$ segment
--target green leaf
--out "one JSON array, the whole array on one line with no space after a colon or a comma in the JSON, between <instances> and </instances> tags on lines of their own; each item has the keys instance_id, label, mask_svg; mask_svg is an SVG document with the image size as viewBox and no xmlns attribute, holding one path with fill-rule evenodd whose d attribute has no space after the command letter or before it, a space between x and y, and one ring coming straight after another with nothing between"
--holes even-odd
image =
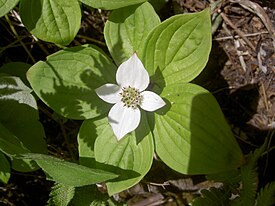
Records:
<instances>
[{"instance_id":1,"label":"green leaf","mask_svg":"<svg viewBox=\"0 0 275 206\"><path fill-rule=\"evenodd\" d=\"M46 41L56 43L56 44L67 45L73 40L77 33L80 27L81 17L81 10L79 4L77 0L20 0L20 14L23 23L30 32L38 38Z\"/></svg>"},{"instance_id":2,"label":"green leaf","mask_svg":"<svg viewBox=\"0 0 275 206\"><path fill-rule=\"evenodd\" d=\"M94 169L59 159L51 156L41 154L29 153L22 155L22 158L35 160L40 167L56 182L71 186L78 187L97 183L118 177L116 174L98 169Z\"/></svg>"},{"instance_id":3,"label":"green leaf","mask_svg":"<svg viewBox=\"0 0 275 206\"><path fill-rule=\"evenodd\" d=\"M256 203L257 201L257 206L270 206L274 205L275 201L275 182L270 182L272 183L268 183L265 187L261 189L257 197Z\"/></svg>"},{"instance_id":4,"label":"green leaf","mask_svg":"<svg viewBox=\"0 0 275 206\"><path fill-rule=\"evenodd\" d=\"M48 206L57 206L55 205L62 206L67 206L73 198L75 193L75 187L61 184L55 183L53 187L51 188L50 197L48 201Z\"/></svg>"},{"instance_id":5,"label":"green leaf","mask_svg":"<svg viewBox=\"0 0 275 206\"><path fill-rule=\"evenodd\" d=\"M166 100L167 105L154 116L151 116L150 121L153 128L153 132L155 140L156 152L167 165L173 169L184 174L205 174L216 173L236 168L240 166L244 161L242 153L226 121L218 104L213 96L206 90L196 85L189 83L177 84L166 86L161 95Z\"/></svg>"},{"instance_id":6,"label":"green leaf","mask_svg":"<svg viewBox=\"0 0 275 206\"><path fill-rule=\"evenodd\" d=\"M204 11L198 13L184 14L174 16L163 22L152 31L143 45L143 49L141 49L140 57L151 77L151 82L156 84L161 88L167 85L179 82L188 82L192 80L202 71L208 60L208 58L211 48L211 26L209 9L205 9Z\"/></svg>"},{"instance_id":7,"label":"green leaf","mask_svg":"<svg viewBox=\"0 0 275 206\"><path fill-rule=\"evenodd\" d=\"M105 201L109 198L107 194L104 194L98 191L96 185L89 185L81 187L77 187L69 186L62 184L56 183L52 188L50 194L50 198L48 202L48 206L65 206L69 205L70 206L99 206L110 205Z\"/></svg>"},{"instance_id":8,"label":"green leaf","mask_svg":"<svg viewBox=\"0 0 275 206\"><path fill-rule=\"evenodd\" d=\"M11 100L17 101L17 102L21 104L25 104L35 109L37 109L36 102L34 98L30 93L33 91L25 85L20 79L21 78L10 76L0 76L0 102Z\"/></svg>"},{"instance_id":9,"label":"green leaf","mask_svg":"<svg viewBox=\"0 0 275 206\"><path fill-rule=\"evenodd\" d=\"M109 197L108 195L98 191L96 185L91 185L87 186L75 188L75 193L74 197L70 203L69 206L101 206L110 205L105 201L110 198Z\"/></svg>"},{"instance_id":10,"label":"green leaf","mask_svg":"<svg viewBox=\"0 0 275 206\"><path fill-rule=\"evenodd\" d=\"M2 182L6 184L8 183L10 176L10 164L6 157L5 156L1 151L0 154L0 166L1 164L0 171L0 182Z\"/></svg>"},{"instance_id":11,"label":"green leaf","mask_svg":"<svg viewBox=\"0 0 275 206\"><path fill-rule=\"evenodd\" d=\"M29 83L26 78L26 74L27 70L31 67L31 65L23 62L13 62L5 64L0 68L0 73L4 73L8 74L12 76L20 77L23 83L29 87L30 87Z\"/></svg>"},{"instance_id":12,"label":"green leaf","mask_svg":"<svg viewBox=\"0 0 275 206\"><path fill-rule=\"evenodd\" d=\"M160 23L159 18L150 4L146 2L140 5L136 5L114 10L108 19L104 29L104 34L107 45L110 52L117 65L119 65L123 62L127 60L133 53L138 51L142 43L146 38L151 30Z\"/></svg>"},{"instance_id":13,"label":"green leaf","mask_svg":"<svg viewBox=\"0 0 275 206\"><path fill-rule=\"evenodd\" d=\"M0 150L7 155L11 157L16 155L21 154L28 153L29 151L17 137L15 136L4 126L3 126L0 121Z\"/></svg>"},{"instance_id":14,"label":"green leaf","mask_svg":"<svg viewBox=\"0 0 275 206\"><path fill-rule=\"evenodd\" d=\"M140 181L148 171L151 166L153 158L153 143L151 134L149 130L145 113L142 113L142 120L138 128L133 132L127 135L121 140L118 142L115 137L111 128L106 118L95 121L91 120L85 120L80 130L78 138L80 161L80 163L89 166L93 166L94 164L93 157L98 162L103 164L96 164L100 168L109 168L113 171L121 173L121 176L115 180L107 181L108 194L111 195L122 191L132 186ZM121 172L116 168L121 168L123 172Z\"/></svg>"},{"instance_id":15,"label":"green leaf","mask_svg":"<svg viewBox=\"0 0 275 206\"><path fill-rule=\"evenodd\" d=\"M31 107L24 104L20 104L14 101L5 101L0 103L0 112L1 114L0 118L0 122L21 141L24 146L25 147L32 152L46 153L47 151L46 144L44 139L45 137L44 130L41 124L38 120L39 120L38 112ZM24 172L33 170L38 169L37 165L32 160L31 162L28 160L24 161L14 158L12 162L12 166L15 170Z\"/></svg>"},{"instance_id":16,"label":"green leaf","mask_svg":"<svg viewBox=\"0 0 275 206\"><path fill-rule=\"evenodd\" d=\"M106 10L110 10L117 9L119 8L128 6L145 2L146 0L112 0L79 0L85 4L94 8L97 8Z\"/></svg>"},{"instance_id":17,"label":"green leaf","mask_svg":"<svg viewBox=\"0 0 275 206\"><path fill-rule=\"evenodd\" d=\"M11 133L17 137L28 150L34 152L47 153L46 145L44 139L45 136L43 128L40 122L38 121L39 119L36 102L34 98L30 93L32 90L25 86L21 80L17 77L5 76L0 76L0 111L1 115L0 117L0 121ZM39 168L33 161L25 160L18 160L14 158L12 162L12 166L14 170L25 172L34 170Z\"/></svg>"},{"instance_id":18,"label":"green leaf","mask_svg":"<svg viewBox=\"0 0 275 206\"><path fill-rule=\"evenodd\" d=\"M71 186L69 186L62 184L56 183L51 189L51 191L49 195L48 206L67 206L73 198L75 193L75 187Z\"/></svg>"},{"instance_id":19,"label":"green leaf","mask_svg":"<svg viewBox=\"0 0 275 206\"><path fill-rule=\"evenodd\" d=\"M30 152L21 141L6 128L0 123L0 151L1 151L7 155L12 159L12 168L18 171L25 172L32 171L38 169L37 165L34 161L30 160L19 159L15 158L16 155Z\"/></svg>"},{"instance_id":20,"label":"green leaf","mask_svg":"<svg viewBox=\"0 0 275 206\"><path fill-rule=\"evenodd\" d=\"M241 189L239 198L234 199L234 200L231 205L234 206L251 205L255 205L255 198L257 193L258 185L259 179L258 181L258 176L257 169L258 161L261 157L266 148L268 143L268 139L266 139L264 143L261 147L256 149L255 151L250 153L247 158L246 163L246 164L241 167L241 175L242 189Z\"/></svg>"},{"instance_id":21,"label":"green leaf","mask_svg":"<svg viewBox=\"0 0 275 206\"><path fill-rule=\"evenodd\" d=\"M201 191L202 195L202 197L199 197L195 199L192 203L193 206L230 206L230 202L229 199L231 195L231 193L230 191L226 191L222 189L218 189L213 187L208 190L203 190Z\"/></svg>"},{"instance_id":22,"label":"green leaf","mask_svg":"<svg viewBox=\"0 0 275 206\"><path fill-rule=\"evenodd\" d=\"M20 0L0 0L0 17L4 16L6 14L16 6L19 1Z\"/></svg>"},{"instance_id":23,"label":"green leaf","mask_svg":"<svg viewBox=\"0 0 275 206\"><path fill-rule=\"evenodd\" d=\"M115 81L116 66L112 62L102 51L95 47L90 45L86 45L63 50L49 56L45 62L38 62L28 70L27 77L36 94L50 107L56 112L66 117L74 119L86 119L95 117L105 113L109 110L110 105L102 102L95 92L95 89L108 82L111 83Z\"/></svg>"}]
</instances>

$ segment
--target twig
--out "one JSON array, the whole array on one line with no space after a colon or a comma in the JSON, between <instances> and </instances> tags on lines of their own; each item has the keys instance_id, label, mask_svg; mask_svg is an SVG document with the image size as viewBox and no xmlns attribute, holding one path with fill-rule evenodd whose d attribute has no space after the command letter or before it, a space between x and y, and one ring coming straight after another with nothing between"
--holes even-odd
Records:
<instances>
[{"instance_id":1,"label":"twig","mask_svg":"<svg viewBox=\"0 0 275 206\"><path fill-rule=\"evenodd\" d=\"M267 111L269 110L269 108L266 94L264 84L262 83L261 87L262 85L261 89L262 87L262 92L265 106Z\"/></svg>"},{"instance_id":2,"label":"twig","mask_svg":"<svg viewBox=\"0 0 275 206\"><path fill-rule=\"evenodd\" d=\"M246 38L245 34L234 25L226 15L222 12L220 13L225 22L233 29L234 29L237 34L244 40L253 51L257 50L256 49L252 43Z\"/></svg>"},{"instance_id":3,"label":"twig","mask_svg":"<svg viewBox=\"0 0 275 206\"><path fill-rule=\"evenodd\" d=\"M67 146L67 148L69 152L72 159L75 160L75 156L74 153L71 148L70 145L67 134L64 127L62 122L60 118L58 118L60 127L61 127L61 129L65 142Z\"/></svg>"},{"instance_id":4,"label":"twig","mask_svg":"<svg viewBox=\"0 0 275 206\"><path fill-rule=\"evenodd\" d=\"M212 40L220 41L224 40L233 39L242 38L238 35L233 36L219 37ZM270 32L265 31L263 32L259 32L248 34L244 34L245 37L249 37L256 36L264 34L268 34Z\"/></svg>"},{"instance_id":5,"label":"twig","mask_svg":"<svg viewBox=\"0 0 275 206\"><path fill-rule=\"evenodd\" d=\"M8 16L9 15L5 15L5 17L7 21L8 22L11 29L14 34L19 41L22 46L27 53L28 55L31 59L33 63L37 63L36 62L34 58L26 46L22 41L15 29L10 20Z\"/></svg>"},{"instance_id":6,"label":"twig","mask_svg":"<svg viewBox=\"0 0 275 206\"><path fill-rule=\"evenodd\" d=\"M77 37L85 39L98 44L102 46L106 46L106 44L102 42L92 38L82 35L78 34L80 35L77 35Z\"/></svg>"},{"instance_id":7,"label":"twig","mask_svg":"<svg viewBox=\"0 0 275 206\"><path fill-rule=\"evenodd\" d=\"M21 41L25 38L29 36L22 36L22 37L14 41L8 45L4 47L1 48L0 53L1 53L7 49L10 48L19 46L15 44Z\"/></svg>"},{"instance_id":8,"label":"twig","mask_svg":"<svg viewBox=\"0 0 275 206\"><path fill-rule=\"evenodd\" d=\"M275 50L275 29L273 26L271 21L268 16L264 10L259 4L252 2L248 0L230 0L230 2L234 3L238 3L239 5L253 13L259 17L269 32L273 39L273 46Z\"/></svg>"},{"instance_id":9,"label":"twig","mask_svg":"<svg viewBox=\"0 0 275 206\"><path fill-rule=\"evenodd\" d=\"M246 71L246 64L244 60L242 52L241 51L240 52L238 48L240 47L240 43L239 40L234 40L234 44L237 52L238 58L239 56L239 60L244 71L245 73Z\"/></svg>"}]
</instances>

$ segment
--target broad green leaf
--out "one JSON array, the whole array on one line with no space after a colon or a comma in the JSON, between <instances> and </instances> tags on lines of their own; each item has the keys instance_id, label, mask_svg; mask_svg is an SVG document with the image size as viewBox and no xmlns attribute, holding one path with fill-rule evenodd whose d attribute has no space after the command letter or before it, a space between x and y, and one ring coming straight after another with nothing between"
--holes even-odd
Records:
<instances>
[{"instance_id":1,"label":"broad green leaf","mask_svg":"<svg viewBox=\"0 0 275 206\"><path fill-rule=\"evenodd\" d=\"M46 153L46 145L44 139L45 136L43 128L40 122L38 121L39 119L36 102L34 98L30 93L32 90L23 84L23 83L18 77L6 76L1 76L0 79L0 121L11 133L17 137L28 150L35 152ZM31 171L36 169L39 167L32 161L26 160L21 160L13 159L12 164L13 169L20 171Z\"/></svg>"},{"instance_id":2,"label":"broad green leaf","mask_svg":"<svg viewBox=\"0 0 275 206\"><path fill-rule=\"evenodd\" d=\"M57 183L51 188L50 196L47 206L99 206L110 205L105 201L109 198L107 194L104 194L98 191L96 185L89 185L81 187L75 187Z\"/></svg>"},{"instance_id":3,"label":"broad green leaf","mask_svg":"<svg viewBox=\"0 0 275 206\"><path fill-rule=\"evenodd\" d=\"M67 206L73 198L75 194L75 187L62 184L56 183L51 189L51 191L49 195L49 198L47 206Z\"/></svg>"},{"instance_id":4,"label":"broad green leaf","mask_svg":"<svg viewBox=\"0 0 275 206\"><path fill-rule=\"evenodd\" d=\"M44 139L45 137L44 130L39 120L38 111L31 107L25 104L20 104L14 101L0 101L0 111L1 115L0 118L0 122L21 141L26 148L32 152L46 153L47 151L46 144ZM24 172L34 170L39 168L33 161L17 159L14 158L12 162L12 166L15 170Z\"/></svg>"},{"instance_id":5,"label":"broad green leaf","mask_svg":"<svg viewBox=\"0 0 275 206\"><path fill-rule=\"evenodd\" d=\"M20 77L20 78L22 81L26 86L30 87L29 83L26 78L26 74L27 70L31 67L31 65L23 62L12 62L10 63L4 64L0 69L0 73L4 73L8 74L12 76Z\"/></svg>"},{"instance_id":6,"label":"broad green leaf","mask_svg":"<svg viewBox=\"0 0 275 206\"><path fill-rule=\"evenodd\" d=\"M112 62L112 60L102 53L102 51L93 46L86 45L63 50L49 56L45 62L40 61L30 68L27 74L27 77L36 94L50 107L56 112L66 117L74 119L86 119L95 117L105 113L109 110L110 105L102 102L95 92L95 89L108 82L111 83L115 81L116 66Z\"/></svg>"},{"instance_id":7,"label":"broad green leaf","mask_svg":"<svg viewBox=\"0 0 275 206\"><path fill-rule=\"evenodd\" d=\"M33 91L25 85L20 79L21 78L10 76L0 76L0 102L11 100L17 101L18 103L27 105L35 109L37 109L36 102L34 98L30 93ZM1 116L0 118L1 120Z\"/></svg>"},{"instance_id":8,"label":"broad green leaf","mask_svg":"<svg viewBox=\"0 0 275 206\"><path fill-rule=\"evenodd\" d=\"M1 151L0 154L0 167L1 165L0 170L0 182L2 182L6 184L7 184L10 177L10 164L6 157L5 156Z\"/></svg>"},{"instance_id":9,"label":"broad green leaf","mask_svg":"<svg viewBox=\"0 0 275 206\"><path fill-rule=\"evenodd\" d=\"M77 33L80 27L81 17L81 11L80 6L77 0L20 0L20 14L23 23L30 32L38 38L46 41L56 43L56 44L67 45L73 40Z\"/></svg>"},{"instance_id":10,"label":"broad green leaf","mask_svg":"<svg viewBox=\"0 0 275 206\"><path fill-rule=\"evenodd\" d=\"M29 151L18 138L14 135L4 126L3 126L0 121L0 151L11 157L20 154L28 153Z\"/></svg>"},{"instance_id":11,"label":"broad green leaf","mask_svg":"<svg viewBox=\"0 0 275 206\"><path fill-rule=\"evenodd\" d=\"M176 84L165 87L161 95L167 102L167 106L161 110L155 116L150 118L150 123L152 124L155 141L156 151L160 158L170 167L175 170L184 174L204 174L217 173L223 171L230 170L239 167L244 161L243 155L226 121L218 104L213 96L206 90L196 85L189 83L184 83L180 84Z\"/></svg>"},{"instance_id":12,"label":"broad green leaf","mask_svg":"<svg viewBox=\"0 0 275 206\"><path fill-rule=\"evenodd\" d=\"M142 120L136 131L126 135L123 139L118 142L115 137L111 128L106 118L94 121L92 120L85 120L80 130L78 138L80 161L80 163L89 166L94 166L94 157L97 162L103 163L101 164L97 164L98 167L109 168L117 172L120 172L117 167L122 169L121 175L118 179L107 181L108 194L112 195L128 188L139 182L149 170L151 166L153 158L153 143L151 134L149 130L145 113L142 113Z\"/></svg>"},{"instance_id":13,"label":"broad green leaf","mask_svg":"<svg viewBox=\"0 0 275 206\"><path fill-rule=\"evenodd\" d=\"M123 62L127 60L133 53L138 51L142 43L146 38L149 32L156 26L161 23L158 17L150 3L146 2L142 4L126 7L119 9L113 11L108 20L104 28L104 34L107 45L110 52L117 65L119 65Z\"/></svg>"},{"instance_id":14,"label":"broad green leaf","mask_svg":"<svg viewBox=\"0 0 275 206\"><path fill-rule=\"evenodd\" d=\"M110 10L117 9L119 8L128 6L145 2L146 0L79 0L85 4L94 8L97 8L106 10Z\"/></svg>"},{"instance_id":15,"label":"broad green leaf","mask_svg":"<svg viewBox=\"0 0 275 206\"><path fill-rule=\"evenodd\" d=\"M96 186L97 185L90 185L88 186L87 186L75 188L75 194L72 200L69 204L69 206L102 206L109 205L111 206L111 204L108 204L107 201L109 198L109 197L105 192L105 194L99 191L98 190Z\"/></svg>"},{"instance_id":16,"label":"broad green leaf","mask_svg":"<svg viewBox=\"0 0 275 206\"><path fill-rule=\"evenodd\" d=\"M22 156L25 159L30 159L35 160L40 167L55 181L66 185L78 187L97 183L101 182L118 177L116 174L98 169L94 169L63 160L50 156L41 154L29 153Z\"/></svg>"},{"instance_id":17,"label":"broad green leaf","mask_svg":"<svg viewBox=\"0 0 275 206\"><path fill-rule=\"evenodd\" d=\"M0 17L4 16L6 14L16 6L19 1L20 0L0 0Z\"/></svg>"},{"instance_id":18,"label":"broad green leaf","mask_svg":"<svg viewBox=\"0 0 275 206\"><path fill-rule=\"evenodd\" d=\"M209 9L205 9L204 11L198 13L184 14L174 16L163 22L152 31L147 38L140 53L140 57L149 73L152 77L151 81L161 88L162 88L166 85L172 84L178 82L188 82L194 79L203 69L207 62L211 47L211 26Z\"/></svg>"}]
</instances>

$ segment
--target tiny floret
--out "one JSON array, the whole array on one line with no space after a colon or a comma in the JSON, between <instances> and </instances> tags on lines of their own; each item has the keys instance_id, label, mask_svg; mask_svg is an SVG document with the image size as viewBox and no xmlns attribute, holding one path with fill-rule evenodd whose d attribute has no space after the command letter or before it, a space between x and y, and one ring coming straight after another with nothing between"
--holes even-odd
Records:
<instances>
[{"instance_id":1,"label":"tiny floret","mask_svg":"<svg viewBox=\"0 0 275 206\"><path fill-rule=\"evenodd\" d=\"M154 111L164 106L165 103L161 97L155 93L150 91L143 91L148 87L149 83L149 75L144 67L142 63L135 52L129 59L121 64L118 69L116 75L116 81L118 85L108 83L96 89L97 95L103 100L114 105L109 112L108 117L109 122L118 141L122 138L127 134L133 131L138 127L141 117L140 108L146 111Z\"/></svg>"},{"instance_id":2,"label":"tiny floret","mask_svg":"<svg viewBox=\"0 0 275 206\"><path fill-rule=\"evenodd\" d=\"M142 97L140 93L137 89L130 86L126 87L123 87L121 93L119 93L121 96L121 101L125 104L123 105L129 108L137 109L138 105L139 107L142 101Z\"/></svg>"}]
</instances>

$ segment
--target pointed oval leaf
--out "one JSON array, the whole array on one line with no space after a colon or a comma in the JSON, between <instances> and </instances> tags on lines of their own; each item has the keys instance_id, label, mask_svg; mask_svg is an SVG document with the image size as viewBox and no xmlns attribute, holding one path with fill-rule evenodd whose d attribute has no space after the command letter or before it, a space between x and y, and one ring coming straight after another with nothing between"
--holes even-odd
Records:
<instances>
[{"instance_id":1,"label":"pointed oval leaf","mask_svg":"<svg viewBox=\"0 0 275 206\"><path fill-rule=\"evenodd\" d=\"M55 181L66 185L78 187L97 183L101 182L118 177L118 175L113 173L97 169L94 169L63 160L47 155L31 153L22 155L22 158L35 160L40 167Z\"/></svg>"},{"instance_id":2,"label":"pointed oval leaf","mask_svg":"<svg viewBox=\"0 0 275 206\"><path fill-rule=\"evenodd\" d=\"M103 103L101 99L96 95L95 89L101 86L107 82L114 83L115 79L116 66L113 64L111 59L104 55L102 51L93 46L86 45L63 50L48 57L46 62L39 62L32 66L27 73L27 77L36 94L50 107L56 112L66 117L74 119L81 119L92 118L107 112L111 105Z\"/></svg>"},{"instance_id":3,"label":"pointed oval leaf","mask_svg":"<svg viewBox=\"0 0 275 206\"><path fill-rule=\"evenodd\" d=\"M163 22L152 31L149 35L143 46L140 57L146 69L152 77L152 81L159 85L160 87L178 82L188 82L195 78L203 69L207 62L211 47L211 29L210 12L208 8L203 11L198 13L184 14L174 16Z\"/></svg>"},{"instance_id":4,"label":"pointed oval leaf","mask_svg":"<svg viewBox=\"0 0 275 206\"><path fill-rule=\"evenodd\" d=\"M85 4L94 8L97 8L106 10L110 10L117 9L119 8L128 6L145 2L146 0L112 0L79 0Z\"/></svg>"},{"instance_id":5,"label":"pointed oval leaf","mask_svg":"<svg viewBox=\"0 0 275 206\"><path fill-rule=\"evenodd\" d=\"M74 0L20 0L20 14L23 23L30 32L38 38L46 41L56 43L56 44L67 45L73 40L77 33L80 27L81 17L81 12L80 7L78 1Z\"/></svg>"},{"instance_id":6,"label":"pointed oval leaf","mask_svg":"<svg viewBox=\"0 0 275 206\"><path fill-rule=\"evenodd\" d=\"M120 206L116 204L111 204L108 200L112 198L113 197L109 197L108 194L100 192L97 187L96 185L90 185L88 186L87 186L75 188L75 194L72 200L68 206L76 206L74 205L81 206L103 206L107 205L112 206L110 205L116 206L114 205Z\"/></svg>"},{"instance_id":7,"label":"pointed oval leaf","mask_svg":"<svg viewBox=\"0 0 275 206\"><path fill-rule=\"evenodd\" d=\"M0 17L4 16L6 14L16 6L19 1L20 0L0 0Z\"/></svg>"},{"instance_id":8,"label":"pointed oval leaf","mask_svg":"<svg viewBox=\"0 0 275 206\"><path fill-rule=\"evenodd\" d=\"M11 63L4 64L0 69L0 73L4 73L8 74L12 76L20 77L20 78L22 81L26 86L30 87L29 83L26 78L26 74L27 70L31 67L31 65L23 62L9 62Z\"/></svg>"},{"instance_id":9,"label":"pointed oval leaf","mask_svg":"<svg viewBox=\"0 0 275 206\"><path fill-rule=\"evenodd\" d=\"M18 77L6 76L1 76L0 79L0 122L14 135L21 141L23 145L31 151L34 152L47 153L46 145L44 139L45 136L44 131L39 119L36 102L34 98L30 93L32 90L25 85ZM36 169L39 167L33 161L31 162L28 160L24 161L15 159L13 159L12 164L13 169L20 171L31 171Z\"/></svg>"},{"instance_id":10,"label":"pointed oval leaf","mask_svg":"<svg viewBox=\"0 0 275 206\"><path fill-rule=\"evenodd\" d=\"M138 51L143 41L144 41L151 30L160 23L160 20L150 3L146 2L142 4L126 7L120 9L114 10L108 19L104 28L104 36L109 50L111 54L117 65L119 65L123 62L127 60L133 53Z\"/></svg>"},{"instance_id":11,"label":"pointed oval leaf","mask_svg":"<svg viewBox=\"0 0 275 206\"><path fill-rule=\"evenodd\" d=\"M167 99L170 104L170 108L165 108L155 115L155 125L153 130L156 148L157 153L160 157L168 166L177 171L186 174L206 174L215 173L236 168L242 164L244 159L241 151L222 113L218 104L213 96L206 90L196 85L186 83L184 84L175 84L166 87L162 93L162 97ZM153 121L153 117L149 120Z\"/></svg>"},{"instance_id":12,"label":"pointed oval leaf","mask_svg":"<svg viewBox=\"0 0 275 206\"><path fill-rule=\"evenodd\" d=\"M14 135L3 125L2 125L0 121L0 150L7 155L11 157L16 155L21 154L28 153L29 151L18 138Z\"/></svg>"},{"instance_id":13,"label":"pointed oval leaf","mask_svg":"<svg viewBox=\"0 0 275 206\"><path fill-rule=\"evenodd\" d=\"M123 169L121 176L117 179L111 181L107 181L108 194L111 195L122 191L132 186L140 181L149 170L151 166L153 158L153 145L152 136L149 130L144 112L142 115L142 120L138 128L133 132L127 135L121 140L117 141L109 124L107 118L96 121L89 120L85 120L81 128L78 138L80 161L81 164L89 165L95 163L91 160L95 157L96 161L101 162L100 167L111 167L115 172L117 167Z\"/></svg>"},{"instance_id":14,"label":"pointed oval leaf","mask_svg":"<svg viewBox=\"0 0 275 206\"><path fill-rule=\"evenodd\" d=\"M5 156L1 151L0 153L0 166L1 164L0 171L0 182L4 182L2 183L7 184L11 174L10 168L10 164L6 157Z\"/></svg>"},{"instance_id":15,"label":"pointed oval leaf","mask_svg":"<svg viewBox=\"0 0 275 206\"><path fill-rule=\"evenodd\" d=\"M47 152L46 144L44 139L45 137L44 130L42 125L39 121L38 111L29 106L25 104L20 104L14 101L5 101L0 103L0 112L1 114L0 118L0 122L11 132L22 142L24 146L32 152L36 152L45 153ZM27 160L22 162L23 160L13 159L12 164L13 169L24 172L28 171L32 171L38 169L38 166L32 161Z\"/></svg>"},{"instance_id":16,"label":"pointed oval leaf","mask_svg":"<svg viewBox=\"0 0 275 206\"><path fill-rule=\"evenodd\" d=\"M0 100L1 102L6 101L11 101L9 100L17 101L18 103L27 105L35 109L37 109L37 107L36 102L34 98L30 93L33 91L25 85L21 80L20 78L11 76L1 76L0 79Z\"/></svg>"}]
</instances>

